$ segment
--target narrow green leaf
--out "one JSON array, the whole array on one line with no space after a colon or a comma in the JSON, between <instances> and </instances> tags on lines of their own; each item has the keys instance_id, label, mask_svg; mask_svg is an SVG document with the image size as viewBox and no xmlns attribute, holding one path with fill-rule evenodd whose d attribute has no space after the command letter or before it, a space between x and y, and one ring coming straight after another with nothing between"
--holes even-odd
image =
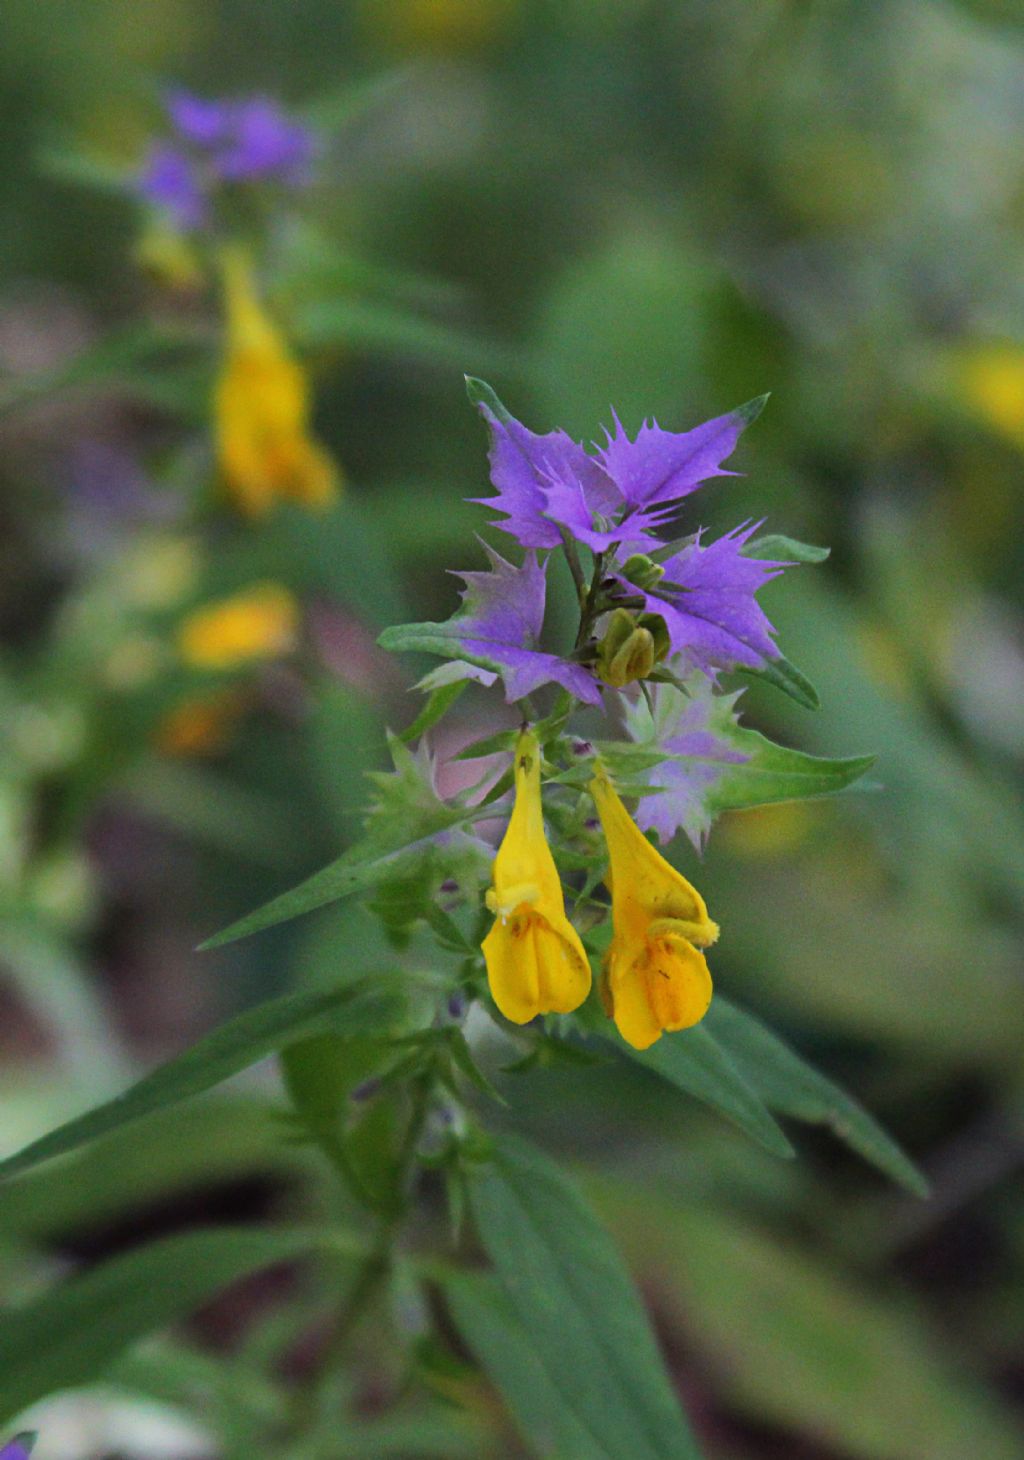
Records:
<instances>
[{"instance_id":1,"label":"narrow green leaf","mask_svg":"<svg viewBox=\"0 0 1024 1460\"><path fill-rule=\"evenodd\" d=\"M399 736L400 740L407 744L417 739L436 724L464 691L467 681L461 680L441 685L432 691L422 709L415 719Z\"/></svg>"},{"instance_id":2,"label":"narrow green leaf","mask_svg":"<svg viewBox=\"0 0 1024 1460\"><path fill-rule=\"evenodd\" d=\"M309 126L325 133L336 132L362 116L366 111L398 97L409 84L415 73L414 66L402 65L355 81L347 80L341 86L322 95L307 103L301 110L302 118Z\"/></svg>"},{"instance_id":3,"label":"narrow green leaf","mask_svg":"<svg viewBox=\"0 0 1024 1460\"><path fill-rule=\"evenodd\" d=\"M477 1090L498 1104L507 1108L509 1103L477 1064L467 1040L460 1030L452 1028L449 1032L446 1046L450 1053L453 1064Z\"/></svg>"},{"instance_id":4,"label":"narrow green leaf","mask_svg":"<svg viewBox=\"0 0 1024 1460\"><path fill-rule=\"evenodd\" d=\"M752 1087L771 1109L807 1123L824 1125L846 1144L898 1184L919 1197L926 1197L929 1189L925 1177L870 1114L838 1086L808 1064L757 1018L716 996L705 1021L716 1040L724 1048Z\"/></svg>"},{"instance_id":5,"label":"narrow green leaf","mask_svg":"<svg viewBox=\"0 0 1024 1460\"><path fill-rule=\"evenodd\" d=\"M293 1041L331 1032L356 1036L390 1032L396 1028L406 1011L402 992L362 982L327 992L317 990L289 995L263 1003L222 1025L178 1057L162 1065L119 1096L66 1123L0 1163L0 1180L70 1151L143 1116L202 1093Z\"/></svg>"},{"instance_id":6,"label":"narrow green leaf","mask_svg":"<svg viewBox=\"0 0 1024 1460\"><path fill-rule=\"evenodd\" d=\"M466 333L449 325L382 301L335 295L304 300L292 312L293 329L301 345L312 350L341 342L353 350L366 349L407 358L419 358L458 369L469 357L510 372L522 368L514 352L498 342Z\"/></svg>"},{"instance_id":7,"label":"narrow green leaf","mask_svg":"<svg viewBox=\"0 0 1024 1460\"><path fill-rule=\"evenodd\" d=\"M685 1092L715 1109L775 1156L792 1158L794 1150L745 1071L741 1072L721 1044L702 1023L686 1030L666 1034L646 1050L636 1050L616 1035L614 1042L629 1057Z\"/></svg>"},{"instance_id":8,"label":"narrow green leaf","mask_svg":"<svg viewBox=\"0 0 1024 1460\"><path fill-rule=\"evenodd\" d=\"M747 542L741 550L741 555L756 559L807 564L818 564L828 559L831 553L831 547L808 544L781 534L767 534Z\"/></svg>"},{"instance_id":9,"label":"narrow green leaf","mask_svg":"<svg viewBox=\"0 0 1024 1460\"><path fill-rule=\"evenodd\" d=\"M706 807L713 816L726 811L833 793L844 789L860 778L876 761L872 755L843 758L818 757L773 743L758 732L744 728L734 735L733 744L751 757L745 763L728 766L707 793Z\"/></svg>"},{"instance_id":10,"label":"narrow green leaf","mask_svg":"<svg viewBox=\"0 0 1024 1460\"><path fill-rule=\"evenodd\" d=\"M547 1157L522 1141L509 1138L495 1149L492 1160L469 1169L466 1182L477 1227L508 1305L530 1340L537 1365L545 1375L545 1394L553 1393L572 1425L586 1434L593 1447L578 1454L611 1460L696 1460L697 1452L665 1370L645 1314L615 1248L574 1185Z\"/></svg>"},{"instance_id":11,"label":"narrow green leaf","mask_svg":"<svg viewBox=\"0 0 1024 1460\"><path fill-rule=\"evenodd\" d=\"M312 1240L308 1232L268 1232L244 1227L180 1233L117 1257L63 1283L22 1308L6 1311L0 1330L0 1419L7 1419L54 1391L89 1383L101 1377L112 1362L139 1338L188 1314L222 1288L258 1268L298 1258L309 1250Z\"/></svg>"},{"instance_id":12,"label":"narrow green leaf","mask_svg":"<svg viewBox=\"0 0 1024 1460\"><path fill-rule=\"evenodd\" d=\"M488 756L499 753L513 752L518 733L515 729L496 732L470 744L457 753L454 760L469 760Z\"/></svg>"},{"instance_id":13,"label":"narrow green leaf","mask_svg":"<svg viewBox=\"0 0 1024 1460\"><path fill-rule=\"evenodd\" d=\"M538 1356L531 1332L526 1329L496 1282L488 1274L468 1273L453 1274L442 1283L448 1306L460 1334L485 1371L507 1401L523 1435L539 1455L564 1457L568 1460L609 1460L610 1451L565 1402L560 1385Z\"/></svg>"},{"instance_id":14,"label":"narrow green leaf","mask_svg":"<svg viewBox=\"0 0 1024 1460\"><path fill-rule=\"evenodd\" d=\"M816 690L807 678L784 657L781 656L774 660L768 661L760 668L742 668L742 673L763 679L785 693L805 708L816 710L820 708L820 701Z\"/></svg>"},{"instance_id":15,"label":"narrow green leaf","mask_svg":"<svg viewBox=\"0 0 1024 1460\"><path fill-rule=\"evenodd\" d=\"M304 914L404 873L421 857L432 851L441 833L493 817L495 801L503 795L511 783L510 776L491 788L483 803L472 808L444 807L438 802L437 824L428 833L408 842L381 845L377 838L349 849L338 858L296 886L238 920L200 945L200 951L214 949Z\"/></svg>"}]
</instances>

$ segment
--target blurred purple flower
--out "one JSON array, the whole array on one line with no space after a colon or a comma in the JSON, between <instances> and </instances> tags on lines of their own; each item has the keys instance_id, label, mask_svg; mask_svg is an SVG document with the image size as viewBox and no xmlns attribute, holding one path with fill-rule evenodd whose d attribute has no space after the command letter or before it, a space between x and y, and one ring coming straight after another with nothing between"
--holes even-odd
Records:
<instances>
[{"instance_id":1,"label":"blurred purple flower","mask_svg":"<svg viewBox=\"0 0 1024 1460\"><path fill-rule=\"evenodd\" d=\"M261 96L230 100L204 98L183 90L172 90L165 98L166 110L175 134L175 141L154 143L137 186L141 197L167 212L177 228L187 232L203 228L209 221L212 194L218 184L270 181L294 187L308 183L319 140L314 132L290 116L273 98Z\"/></svg>"},{"instance_id":2,"label":"blurred purple flower","mask_svg":"<svg viewBox=\"0 0 1024 1460\"><path fill-rule=\"evenodd\" d=\"M232 105L220 100L208 100L182 90L174 90L166 95L165 104L169 118L182 141L200 147L207 148L222 142L228 135L231 127Z\"/></svg>"},{"instance_id":3,"label":"blurred purple flower","mask_svg":"<svg viewBox=\"0 0 1024 1460\"><path fill-rule=\"evenodd\" d=\"M229 144L216 160L217 173L225 181L245 181L270 178L291 185L301 185L309 179L311 165L316 149L316 138L308 128L290 118L276 102L269 98L255 97L236 104L231 110L227 135Z\"/></svg>"},{"instance_id":4,"label":"blurred purple flower","mask_svg":"<svg viewBox=\"0 0 1024 1460\"><path fill-rule=\"evenodd\" d=\"M194 231L204 226L208 219L208 203L201 186L197 170L187 154L171 144L155 143L151 148L147 162L138 183L139 194L145 199L168 213L177 228L184 232Z\"/></svg>"}]
</instances>

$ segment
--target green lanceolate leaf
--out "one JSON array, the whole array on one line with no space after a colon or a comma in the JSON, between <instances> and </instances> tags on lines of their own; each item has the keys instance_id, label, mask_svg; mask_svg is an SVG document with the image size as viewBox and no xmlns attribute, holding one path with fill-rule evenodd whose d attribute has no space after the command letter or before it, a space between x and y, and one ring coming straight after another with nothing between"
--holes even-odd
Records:
<instances>
[{"instance_id":1,"label":"green lanceolate leaf","mask_svg":"<svg viewBox=\"0 0 1024 1460\"><path fill-rule=\"evenodd\" d=\"M876 761L872 755L833 759L815 756L775 744L754 730L743 729L737 731L733 739L735 746L750 755L745 763L728 766L708 794L706 804L713 816L724 811L826 795L843 790L862 776Z\"/></svg>"},{"instance_id":2,"label":"green lanceolate leaf","mask_svg":"<svg viewBox=\"0 0 1024 1460\"><path fill-rule=\"evenodd\" d=\"M560 1403L566 1415L562 1436L582 1430L591 1448L561 1452L568 1456L613 1460L696 1460L697 1452L665 1370L645 1314L614 1246L573 1183L545 1156L524 1142L507 1138L495 1151L491 1160L470 1168L466 1178L475 1223L507 1305L526 1335L544 1382L544 1403ZM525 1377L521 1368L514 1381L504 1377L518 1406Z\"/></svg>"},{"instance_id":3,"label":"green lanceolate leaf","mask_svg":"<svg viewBox=\"0 0 1024 1460\"><path fill-rule=\"evenodd\" d=\"M309 1250L312 1240L307 1232L263 1232L248 1228L223 1228L178 1234L110 1260L63 1283L22 1308L7 1311L0 1329L0 1420L10 1417L50 1393L97 1380L120 1354L141 1337L190 1313L219 1290L256 1269L299 1257Z\"/></svg>"},{"instance_id":4,"label":"green lanceolate leaf","mask_svg":"<svg viewBox=\"0 0 1024 1460\"><path fill-rule=\"evenodd\" d=\"M232 924L200 945L201 951L217 948L294 918L395 877L412 868L418 859L430 854L436 843L440 830L383 851L369 849L375 844L368 842L351 849L300 884ZM452 811L448 827L453 829L494 815L493 803L468 811Z\"/></svg>"},{"instance_id":5,"label":"green lanceolate leaf","mask_svg":"<svg viewBox=\"0 0 1024 1460\"><path fill-rule=\"evenodd\" d=\"M829 547L804 543L781 534L768 534L747 542L741 550L742 555L756 559L790 563L818 564L827 560L831 552Z\"/></svg>"},{"instance_id":6,"label":"green lanceolate leaf","mask_svg":"<svg viewBox=\"0 0 1024 1460\"><path fill-rule=\"evenodd\" d=\"M160 1066L121 1095L64 1124L0 1163L0 1179L81 1147L97 1137L144 1116L204 1092L294 1041L325 1033L342 1033L352 1036L386 1035L397 1031L406 1011L401 991L363 982L327 992L313 991L289 995L263 1003L219 1027L177 1058Z\"/></svg>"},{"instance_id":7,"label":"green lanceolate leaf","mask_svg":"<svg viewBox=\"0 0 1024 1460\"><path fill-rule=\"evenodd\" d=\"M365 839L306 880L242 918L203 943L201 950L213 949L327 905L346 896L387 882L393 883L421 871L424 861L435 856L443 841L450 861L460 861L459 850L452 833L493 815L493 802L506 788L492 787L485 802L473 807L441 801L433 786L431 763L421 747L413 754L398 736L388 736L394 764L393 772L372 772L369 777L376 785L376 800L367 818ZM459 843L464 850L473 851L469 838Z\"/></svg>"},{"instance_id":8,"label":"green lanceolate leaf","mask_svg":"<svg viewBox=\"0 0 1024 1460\"><path fill-rule=\"evenodd\" d=\"M689 1029L664 1035L646 1050L636 1050L616 1035L614 1042L629 1057L693 1097L712 1107L774 1155L786 1158L794 1156L794 1150L748 1075L740 1070L720 1043L702 1023Z\"/></svg>"},{"instance_id":9,"label":"green lanceolate leaf","mask_svg":"<svg viewBox=\"0 0 1024 1460\"><path fill-rule=\"evenodd\" d=\"M921 1197L928 1195L928 1184L923 1175L869 1113L839 1087L808 1064L758 1019L716 996L705 1021L711 1035L725 1051L761 1099L773 1110L804 1122L823 1125L874 1166L910 1192Z\"/></svg>"},{"instance_id":10,"label":"green lanceolate leaf","mask_svg":"<svg viewBox=\"0 0 1024 1460\"><path fill-rule=\"evenodd\" d=\"M460 1334L484 1370L506 1400L524 1436L540 1456L556 1456L571 1460L608 1460L610 1451L566 1402L560 1385L538 1356L531 1332L525 1327L494 1279L482 1273L454 1274L443 1282L445 1297Z\"/></svg>"},{"instance_id":11,"label":"green lanceolate leaf","mask_svg":"<svg viewBox=\"0 0 1024 1460\"><path fill-rule=\"evenodd\" d=\"M767 662L760 668L742 668L741 673L760 678L778 688L805 708L816 710L820 708L820 699L813 685L799 670L784 657L780 657Z\"/></svg>"}]
</instances>

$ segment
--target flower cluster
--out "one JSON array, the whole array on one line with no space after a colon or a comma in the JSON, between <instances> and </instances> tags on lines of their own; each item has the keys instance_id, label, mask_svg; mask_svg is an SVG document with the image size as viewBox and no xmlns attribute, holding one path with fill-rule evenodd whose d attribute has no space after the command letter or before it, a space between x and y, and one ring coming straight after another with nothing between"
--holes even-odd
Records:
<instances>
[{"instance_id":1,"label":"flower cluster","mask_svg":"<svg viewBox=\"0 0 1024 1460\"><path fill-rule=\"evenodd\" d=\"M518 565L485 544L490 568L463 574L462 606L448 621L389 628L379 641L387 648L431 653L449 661L419 681L434 696L423 723L432 724L466 681L501 686L526 723L515 744L511 777L515 802L484 899L495 921L481 944L492 1000L513 1024L580 1008L592 989L590 963L581 933L565 912L563 874L573 879L586 935L600 926L607 910L591 896L602 879L610 896L611 925L600 985L602 1003L628 1045L645 1050L665 1032L700 1022L711 1001L711 979L704 952L719 936L700 894L660 851L682 830L700 851L719 812L843 789L868 769L870 756L830 761L778 746L738 722L738 691L722 686L723 675L738 670L761 675L812 708L814 689L781 654L757 594L792 562L820 561L827 551L780 537L757 539L749 522L710 540L699 526L676 537L682 505L707 480L731 474L724 465L764 398L682 433L646 421L632 437L616 416L603 444L587 449L559 430L539 435L514 419L484 382L469 380L469 393L489 428L492 496L481 500L498 514L493 523L524 549ZM552 560L566 563L576 589L579 617L574 642L559 649L543 641L547 572ZM566 734L576 708L605 712L617 735L595 744ZM548 845L541 801L542 763L549 768L548 809L556 844ZM533 696L550 684L559 691L546 715ZM601 826L608 868L593 833ZM634 818L622 796L638 800Z\"/></svg>"},{"instance_id":2,"label":"flower cluster","mask_svg":"<svg viewBox=\"0 0 1024 1460\"><path fill-rule=\"evenodd\" d=\"M316 134L287 114L275 100L260 95L233 101L201 98L184 91L173 91L164 100L173 138L153 143L137 185L140 195L163 212L180 232L193 232L208 227L213 219L213 204L219 189L226 185L271 182L294 188L309 182L317 149Z\"/></svg>"},{"instance_id":3,"label":"flower cluster","mask_svg":"<svg viewBox=\"0 0 1024 1460\"><path fill-rule=\"evenodd\" d=\"M610 867L605 880L611 893L613 933L604 964L601 986L602 1002L623 1038L636 1049L648 1048L664 1031L688 1028L702 1019L711 1000L711 978L701 949L713 943L719 934L698 891L664 859L632 820L601 764L589 785L608 847ZM482 945L492 996L502 1015L520 1025L543 1013L570 1013L582 1004L591 989L590 966L579 935L566 916L560 878L544 831L541 802L540 747L535 733L525 728L519 736L514 759L515 799L513 813L493 865L492 884L485 900L496 921Z\"/></svg>"}]
</instances>

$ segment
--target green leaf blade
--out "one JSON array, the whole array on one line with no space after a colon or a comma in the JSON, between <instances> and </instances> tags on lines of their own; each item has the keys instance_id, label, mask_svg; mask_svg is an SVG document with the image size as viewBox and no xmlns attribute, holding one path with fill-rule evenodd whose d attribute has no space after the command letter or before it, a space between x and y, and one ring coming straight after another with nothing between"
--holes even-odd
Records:
<instances>
[{"instance_id":1,"label":"green leaf blade","mask_svg":"<svg viewBox=\"0 0 1024 1460\"><path fill-rule=\"evenodd\" d=\"M812 710L820 710L820 699L816 690L810 681L798 668L782 655L773 660L768 660L758 668L743 667L740 672L759 678L779 689L803 707Z\"/></svg>"},{"instance_id":2,"label":"green leaf blade","mask_svg":"<svg viewBox=\"0 0 1024 1460\"><path fill-rule=\"evenodd\" d=\"M820 757L776 744L756 731L743 728L733 736L733 743L749 756L745 762L727 767L708 793L706 806L712 814L787 801L824 796L844 790L863 776L875 763L876 757L871 755L837 758Z\"/></svg>"},{"instance_id":3,"label":"green leaf blade","mask_svg":"<svg viewBox=\"0 0 1024 1460\"><path fill-rule=\"evenodd\" d=\"M611 1241L574 1186L550 1160L524 1142L508 1139L496 1150L492 1160L473 1169L468 1176L470 1201L478 1230L506 1300L529 1337L537 1360L575 1424L584 1430L601 1460L696 1460L698 1454L664 1367L642 1306Z\"/></svg>"},{"instance_id":4,"label":"green leaf blade","mask_svg":"<svg viewBox=\"0 0 1024 1460\"><path fill-rule=\"evenodd\" d=\"M460 1334L491 1380L504 1396L524 1436L541 1455L556 1455L571 1460L609 1460L609 1451L565 1403L557 1383L535 1351L529 1332L524 1328L496 1282L486 1274L464 1273L448 1277L443 1284L446 1301Z\"/></svg>"},{"instance_id":5,"label":"green leaf blade","mask_svg":"<svg viewBox=\"0 0 1024 1460\"><path fill-rule=\"evenodd\" d=\"M753 1085L737 1068L726 1051L702 1023L689 1029L664 1035L646 1050L635 1050L617 1035L614 1042L631 1059L718 1112L773 1155L788 1159L795 1155L793 1148Z\"/></svg>"},{"instance_id":6,"label":"green leaf blade","mask_svg":"<svg viewBox=\"0 0 1024 1460\"><path fill-rule=\"evenodd\" d=\"M50 1159L71 1152L116 1128L209 1090L287 1044L319 1034L337 1032L357 1036L392 1031L405 1014L405 1001L398 990L386 990L363 982L328 992L310 991L273 999L225 1023L178 1057L162 1065L120 1095L55 1129L0 1163L0 1179L8 1178Z\"/></svg>"},{"instance_id":7,"label":"green leaf blade","mask_svg":"<svg viewBox=\"0 0 1024 1460\"><path fill-rule=\"evenodd\" d=\"M229 1284L264 1266L294 1260L309 1251L312 1237L306 1232L267 1232L245 1227L181 1233L112 1259L53 1288L26 1306L6 1313L0 1331L0 1419L6 1420L52 1392L93 1382L137 1339L186 1315Z\"/></svg>"},{"instance_id":8,"label":"green leaf blade","mask_svg":"<svg viewBox=\"0 0 1024 1460\"><path fill-rule=\"evenodd\" d=\"M716 997L706 1019L710 1029L760 1097L772 1109L803 1122L822 1125L901 1187L921 1198L928 1196L929 1185L920 1171L879 1124L861 1105L833 1082L813 1068L758 1019L725 1000Z\"/></svg>"}]
</instances>

